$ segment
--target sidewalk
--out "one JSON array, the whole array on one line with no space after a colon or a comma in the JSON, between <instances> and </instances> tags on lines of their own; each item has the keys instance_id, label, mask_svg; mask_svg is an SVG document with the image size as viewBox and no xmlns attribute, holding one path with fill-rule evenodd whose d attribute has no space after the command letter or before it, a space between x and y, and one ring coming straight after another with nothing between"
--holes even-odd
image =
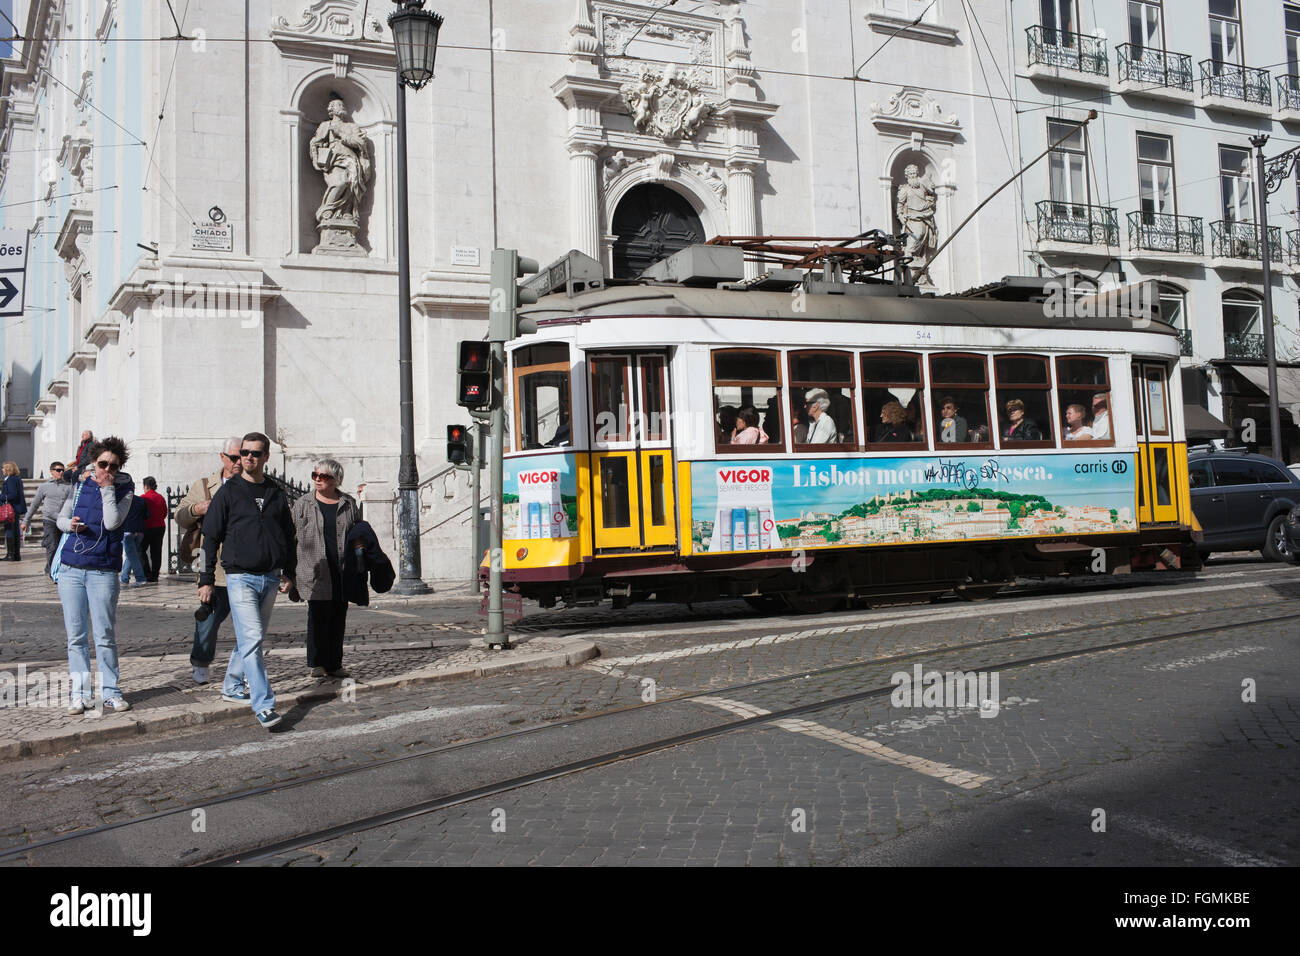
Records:
<instances>
[{"instance_id":1,"label":"sidewalk","mask_svg":"<svg viewBox=\"0 0 1300 956\"><path fill-rule=\"evenodd\" d=\"M52 647L38 659L0 662L0 760L61 753L80 746L221 721L254 721L249 705L221 701L221 682L232 641L226 623L207 685L194 685L188 653L122 654L119 659L119 682L132 709L124 714L70 716L65 713L67 659ZM402 624L398 634L388 618L365 618L366 610L352 608L343 658L351 678L320 681L308 675L300 634L287 647L268 640L264 653L279 712L286 714L295 706L311 700L358 696L376 690L519 671L575 666L597 655L595 643L581 638L517 635L515 649L490 652L468 625ZM0 564L0 604L10 601L49 605L58 604L53 584L44 578L39 560ZM119 606L190 610L195 606L194 583L175 576L156 585L122 590ZM380 608L443 601L476 602L465 584L458 596L450 589L420 599L377 597Z\"/></svg>"}]
</instances>

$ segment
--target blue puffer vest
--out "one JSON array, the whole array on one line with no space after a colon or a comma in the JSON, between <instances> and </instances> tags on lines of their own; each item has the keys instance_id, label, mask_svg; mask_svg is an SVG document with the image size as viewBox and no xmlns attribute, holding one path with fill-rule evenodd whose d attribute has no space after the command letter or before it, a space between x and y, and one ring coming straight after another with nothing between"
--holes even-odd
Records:
<instances>
[{"instance_id":1,"label":"blue puffer vest","mask_svg":"<svg viewBox=\"0 0 1300 956\"><path fill-rule=\"evenodd\" d=\"M82 482L73 515L80 518L88 529L80 534L70 535L62 550L61 561L63 565L85 569L121 572L123 555L123 527L108 531L103 531L103 510L101 489L91 478ZM134 493L133 481L127 473L119 472L114 481L115 498L119 504L128 495Z\"/></svg>"}]
</instances>

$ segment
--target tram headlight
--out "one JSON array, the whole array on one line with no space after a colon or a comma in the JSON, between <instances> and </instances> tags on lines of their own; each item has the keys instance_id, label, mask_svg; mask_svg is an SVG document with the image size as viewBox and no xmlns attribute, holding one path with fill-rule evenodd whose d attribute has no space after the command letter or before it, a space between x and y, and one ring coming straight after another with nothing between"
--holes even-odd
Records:
<instances>
[{"instance_id":1,"label":"tram headlight","mask_svg":"<svg viewBox=\"0 0 1300 956\"><path fill-rule=\"evenodd\" d=\"M528 553L528 547L522 547L517 549L516 556L517 561L523 561L527 557Z\"/></svg>"}]
</instances>

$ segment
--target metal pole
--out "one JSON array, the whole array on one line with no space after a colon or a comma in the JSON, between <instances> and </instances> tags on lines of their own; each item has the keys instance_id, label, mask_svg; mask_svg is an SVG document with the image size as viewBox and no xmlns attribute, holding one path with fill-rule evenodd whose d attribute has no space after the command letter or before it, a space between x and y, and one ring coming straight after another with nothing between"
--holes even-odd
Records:
<instances>
[{"instance_id":1,"label":"metal pole","mask_svg":"<svg viewBox=\"0 0 1300 956\"><path fill-rule=\"evenodd\" d=\"M401 76L396 73L398 279L399 372L401 445L398 484L398 516L399 578L392 589L396 593L405 595L428 594L431 589L422 581L421 568L418 491L419 478L414 446L412 357L410 302L410 286L405 89Z\"/></svg>"},{"instance_id":2,"label":"metal pole","mask_svg":"<svg viewBox=\"0 0 1300 956\"><path fill-rule=\"evenodd\" d=\"M470 582L473 593L480 593L479 570L482 557L482 548L480 522L481 478L481 464L484 444L482 440L482 428L477 422L470 426L472 438L472 459L470 471L471 496L472 501L471 538L471 578Z\"/></svg>"},{"instance_id":3,"label":"metal pole","mask_svg":"<svg viewBox=\"0 0 1300 956\"><path fill-rule=\"evenodd\" d=\"M493 406L491 410L491 438L490 489L491 511L489 550L489 609L485 643L490 646L510 647L504 628L502 585L502 507L503 487L504 411L502 397L504 393L504 341L493 341L491 345L493 388Z\"/></svg>"},{"instance_id":4,"label":"metal pole","mask_svg":"<svg viewBox=\"0 0 1300 956\"><path fill-rule=\"evenodd\" d=\"M1273 459L1282 460L1280 413L1278 401L1277 367L1273 321L1270 252L1268 238L1267 187L1263 150L1269 136L1261 134L1250 138L1256 152L1258 207L1261 255L1263 271L1264 333L1267 366L1268 406Z\"/></svg>"}]
</instances>

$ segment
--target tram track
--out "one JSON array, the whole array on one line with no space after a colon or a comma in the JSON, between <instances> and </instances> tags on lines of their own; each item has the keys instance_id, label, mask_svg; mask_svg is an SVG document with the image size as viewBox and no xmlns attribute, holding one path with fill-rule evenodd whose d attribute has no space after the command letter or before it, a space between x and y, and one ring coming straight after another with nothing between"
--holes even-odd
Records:
<instances>
[{"instance_id":1,"label":"tram track","mask_svg":"<svg viewBox=\"0 0 1300 956\"><path fill-rule=\"evenodd\" d=\"M654 701L622 706L372 761L362 765L325 771L282 783L245 789L191 804L68 833L31 844L0 850L0 863L24 857L37 864L41 851L102 837L176 816L375 772L394 765L510 743L518 739L698 699L728 697L773 685L820 679L858 669L893 666L923 661L942 666L945 658L1020 643L1124 627L1142 626L1236 610L1262 611L1295 603L1287 599L1237 608L1164 612L1139 618L1038 631L927 648L733 684L662 697ZM605 752L351 820L277 842L257 845L208 860L194 860L192 865L223 865L258 860L352 833L452 807L490 796L724 734L890 694L893 683L806 703ZM1300 619L1300 613L1241 620L1131 639L1065 649L1051 653L994 662L958 662L955 669L1009 670L1073 658L1206 635L1240 627L1251 627Z\"/></svg>"}]
</instances>

